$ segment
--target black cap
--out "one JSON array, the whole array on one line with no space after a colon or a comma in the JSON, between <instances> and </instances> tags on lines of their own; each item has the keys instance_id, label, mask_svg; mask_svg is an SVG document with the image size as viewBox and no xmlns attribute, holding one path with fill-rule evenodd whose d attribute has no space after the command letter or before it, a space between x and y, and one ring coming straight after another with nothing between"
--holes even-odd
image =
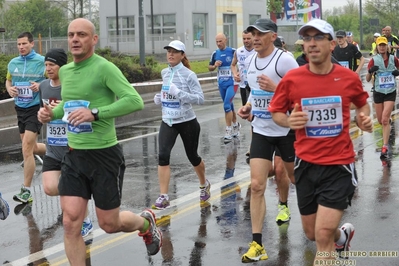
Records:
<instances>
[{"instance_id":1,"label":"black cap","mask_svg":"<svg viewBox=\"0 0 399 266\"><path fill-rule=\"evenodd\" d=\"M277 26L272 20L264 18L259 18L261 19L257 19L254 24L247 27L247 31L250 32L254 29L256 29L264 33L272 31L273 32L277 32Z\"/></svg>"},{"instance_id":2,"label":"black cap","mask_svg":"<svg viewBox=\"0 0 399 266\"><path fill-rule=\"evenodd\" d=\"M347 36L345 31L341 30L338 30L336 33L336 37L346 37Z\"/></svg>"},{"instance_id":3,"label":"black cap","mask_svg":"<svg viewBox=\"0 0 399 266\"><path fill-rule=\"evenodd\" d=\"M60 67L66 64L67 62L67 55L64 49L58 48L53 48L48 51L45 56L45 61L49 61L54 63L60 66Z\"/></svg>"},{"instance_id":4,"label":"black cap","mask_svg":"<svg viewBox=\"0 0 399 266\"><path fill-rule=\"evenodd\" d=\"M274 46L278 48L282 48L283 46L283 45L281 40L278 36L274 42Z\"/></svg>"}]
</instances>

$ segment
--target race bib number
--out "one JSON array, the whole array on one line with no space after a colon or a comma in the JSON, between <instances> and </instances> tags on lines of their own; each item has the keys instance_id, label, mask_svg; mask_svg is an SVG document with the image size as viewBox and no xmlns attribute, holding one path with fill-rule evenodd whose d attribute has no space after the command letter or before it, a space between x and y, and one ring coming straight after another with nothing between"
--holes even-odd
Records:
<instances>
[{"instance_id":1,"label":"race bib number","mask_svg":"<svg viewBox=\"0 0 399 266\"><path fill-rule=\"evenodd\" d=\"M30 82L15 82L15 86L18 92L17 101L21 103L28 103L32 101L33 99L33 92L30 88L31 85Z\"/></svg>"},{"instance_id":2,"label":"race bib number","mask_svg":"<svg viewBox=\"0 0 399 266\"><path fill-rule=\"evenodd\" d=\"M340 96L328 96L330 97L306 98L302 99L301 102L303 112L307 113L309 120L305 126L305 130L307 137L317 138L318 137L335 137L339 135L342 131L343 127L342 104L342 100Z\"/></svg>"},{"instance_id":3,"label":"race bib number","mask_svg":"<svg viewBox=\"0 0 399 266\"><path fill-rule=\"evenodd\" d=\"M339 64L344 67L349 69L349 62L347 61L339 61Z\"/></svg>"},{"instance_id":4,"label":"race bib number","mask_svg":"<svg viewBox=\"0 0 399 266\"><path fill-rule=\"evenodd\" d=\"M380 73L378 76L380 88L389 89L389 88L393 88L395 85L395 77L389 72L382 72L384 73Z\"/></svg>"},{"instance_id":5,"label":"race bib number","mask_svg":"<svg viewBox=\"0 0 399 266\"><path fill-rule=\"evenodd\" d=\"M51 146L67 146L67 123L66 123L61 120L56 120L49 122L47 125L47 143Z\"/></svg>"},{"instance_id":6,"label":"race bib number","mask_svg":"<svg viewBox=\"0 0 399 266\"><path fill-rule=\"evenodd\" d=\"M88 107L90 103L89 101L81 100L76 100L72 101L68 101L64 103L64 116L61 120L69 124L67 126L67 131L71 133L77 134L82 133L91 133L93 132L92 123L90 122L84 122L77 126L75 126L69 123L70 122L68 118L69 114L75 110L79 109L80 108L88 108Z\"/></svg>"},{"instance_id":7,"label":"race bib number","mask_svg":"<svg viewBox=\"0 0 399 266\"><path fill-rule=\"evenodd\" d=\"M252 98L251 102L252 108L252 114L256 117L257 117L261 119L272 119L271 113L268 111L268 107L270 103L274 93L273 92L269 92L258 89L253 89L251 90Z\"/></svg>"},{"instance_id":8,"label":"race bib number","mask_svg":"<svg viewBox=\"0 0 399 266\"><path fill-rule=\"evenodd\" d=\"M163 85L162 88L161 92L162 112L162 117L168 119L174 119L182 117L184 115L181 109L181 104L179 99L178 99L174 96L170 94L169 93L169 85Z\"/></svg>"},{"instance_id":9,"label":"race bib number","mask_svg":"<svg viewBox=\"0 0 399 266\"><path fill-rule=\"evenodd\" d=\"M230 78L232 76L231 69L229 66L225 66L223 67L219 67L218 72L218 76L221 78Z\"/></svg>"}]
</instances>

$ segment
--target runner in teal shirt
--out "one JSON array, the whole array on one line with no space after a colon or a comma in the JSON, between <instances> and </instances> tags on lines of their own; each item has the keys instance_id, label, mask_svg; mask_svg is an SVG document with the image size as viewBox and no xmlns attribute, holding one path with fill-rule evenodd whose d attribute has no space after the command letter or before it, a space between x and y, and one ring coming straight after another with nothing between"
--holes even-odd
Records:
<instances>
[{"instance_id":1,"label":"runner in teal shirt","mask_svg":"<svg viewBox=\"0 0 399 266\"><path fill-rule=\"evenodd\" d=\"M17 38L17 45L20 55L12 59L8 65L5 85L10 96L14 98L15 106L18 122L18 127L22 144L22 150L24 166L24 180L20 192L14 195L13 199L24 204L32 202L31 187L32 181L36 166L34 155L44 155L46 146L42 143L37 143L37 138L40 133L42 125L38 120L37 113L40 107L39 84L45 77L44 57L38 54L33 50L34 46L33 35L29 32L23 32ZM20 206L20 210L31 207L29 206Z\"/></svg>"}]
</instances>

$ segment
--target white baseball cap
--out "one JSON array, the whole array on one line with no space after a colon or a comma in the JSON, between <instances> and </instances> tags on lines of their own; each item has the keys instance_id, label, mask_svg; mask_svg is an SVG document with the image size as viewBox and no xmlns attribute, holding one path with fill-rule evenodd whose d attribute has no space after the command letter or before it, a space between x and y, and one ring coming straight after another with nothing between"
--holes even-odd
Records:
<instances>
[{"instance_id":1,"label":"white baseball cap","mask_svg":"<svg viewBox=\"0 0 399 266\"><path fill-rule=\"evenodd\" d=\"M298 31L298 34L302 36L305 31L311 28L314 28L318 30L323 33L328 34L333 38L331 39L335 39L335 35L333 27L326 21L319 19L313 19L301 27Z\"/></svg>"},{"instance_id":2,"label":"white baseball cap","mask_svg":"<svg viewBox=\"0 0 399 266\"><path fill-rule=\"evenodd\" d=\"M376 34L375 32L373 36L376 37L380 37L382 35L380 33L376 32Z\"/></svg>"},{"instance_id":3,"label":"white baseball cap","mask_svg":"<svg viewBox=\"0 0 399 266\"><path fill-rule=\"evenodd\" d=\"M175 40L171 42L170 41L169 45L164 47L164 49L172 48L178 51L186 52L185 51L185 44L178 40Z\"/></svg>"}]
</instances>

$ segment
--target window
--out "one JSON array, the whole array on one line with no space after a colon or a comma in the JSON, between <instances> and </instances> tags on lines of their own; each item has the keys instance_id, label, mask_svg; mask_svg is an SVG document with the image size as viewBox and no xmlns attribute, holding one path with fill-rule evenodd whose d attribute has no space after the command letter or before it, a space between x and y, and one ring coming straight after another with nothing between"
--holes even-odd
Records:
<instances>
[{"instance_id":1,"label":"window","mask_svg":"<svg viewBox=\"0 0 399 266\"><path fill-rule=\"evenodd\" d=\"M193 14L193 41L194 49L197 48L208 48L208 42L207 21L207 14Z\"/></svg>"},{"instance_id":2,"label":"window","mask_svg":"<svg viewBox=\"0 0 399 266\"><path fill-rule=\"evenodd\" d=\"M223 33L226 35L227 39L227 46L233 47L237 47L237 40L236 31L237 33L236 26L236 15L228 14L223 14Z\"/></svg>"},{"instance_id":3,"label":"window","mask_svg":"<svg viewBox=\"0 0 399 266\"><path fill-rule=\"evenodd\" d=\"M173 14L169 14L167 15L154 15L153 18L154 23L153 30L153 34L152 31L152 23L151 16L147 16L146 18L147 24L147 36L151 36L158 37L157 40L168 39L168 40L173 39L174 39L176 32L176 16Z\"/></svg>"},{"instance_id":4,"label":"window","mask_svg":"<svg viewBox=\"0 0 399 266\"><path fill-rule=\"evenodd\" d=\"M111 17L107 18L108 32L108 34L110 42L116 42L118 37L119 38L119 42L134 42L135 36L135 23L133 15L128 17L119 17L118 25L119 31L119 37L117 36L116 25L116 17Z\"/></svg>"},{"instance_id":5,"label":"window","mask_svg":"<svg viewBox=\"0 0 399 266\"><path fill-rule=\"evenodd\" d=\"M253 25L257 19L261 18L261 15L249 15L249 25Z\"/></svg>"}]
</instances>

